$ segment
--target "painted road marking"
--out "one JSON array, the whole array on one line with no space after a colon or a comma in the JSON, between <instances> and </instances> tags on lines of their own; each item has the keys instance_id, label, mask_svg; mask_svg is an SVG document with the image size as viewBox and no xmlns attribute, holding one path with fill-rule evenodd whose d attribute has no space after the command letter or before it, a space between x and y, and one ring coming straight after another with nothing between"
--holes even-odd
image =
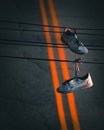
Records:
<instances>
[{"instance_id":1,"label":"painted road marking","mask_svg":"<svg viewBox=\"0 0 104 130\"><path fill-rule=\"evenodd\" d=\"M56 98L56 102L58 113L60 123L61 129L62 130L68 130L67 127L65 115L63 105L62 99L62 95L56 92L56 89L59 85L59 81L58 74L55 61L51 61L49 62L50 64L52 78L54 89L55 96ZM42 17L43 23L44 25L48 25L48 21L45 8L44 2L43 0L39 0L40 4L40 6ZM48 54L49 59L53 59L55 58L54 53L54 51L52 47L48 48L47 46ZM51 37L49 32L45 32L46 42L48 43L52 43ZM49 27L44 26L44 30L47 31L49 31Z\"/></svg>"},{"instance_id":2,"label":"painted road marking","mask_svg":"<svg viewBox=\"0 0 104 130\"><path fill-rule=\"evenodd\" d=\"M72 93L68 94L67 93L68 104L70 111L72 121L74 130L80 130L79 119L78 121L78 116L77 112L76 107L74 96L74 94ZM51 15L53 26L59 26L58 20L56 15L56 11L54 5L53 0L48 0L48 3ZM66 63L60 62L61 66L62 73L64 80L67 79L71 78L70 77L69 71L68 68L68 64ZM66 59L65 52L63 48L58 48L58 52L60 60L64 59L65 61ZM55 33L56 41L58 43L60 43L60 39L61 35L59 33ZM60 32L60 29L58 28L54 28L54 32L58 32L56 31Z\"/></svg>"}]
</instances>

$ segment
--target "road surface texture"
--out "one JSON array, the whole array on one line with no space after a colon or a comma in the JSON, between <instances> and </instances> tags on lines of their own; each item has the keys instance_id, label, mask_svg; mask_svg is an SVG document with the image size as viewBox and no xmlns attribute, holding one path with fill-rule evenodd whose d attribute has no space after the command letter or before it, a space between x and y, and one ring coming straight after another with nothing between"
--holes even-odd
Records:
<instances>
[{"instance_id":1,"label":"road surface texture","mask_svg":"<svg viewBox=\"0 0 104 130\"><path fill-rule=\"evenodd\" d=\"M104 128L104 68L104 22L103 3L99 1L93 1L89 0L85 1L81 0L76 1L68 0L1 0L0 3L0 130L103 130ZM90 72L94 85L93 87L88 89L76 91L77 92L62 95L56 92L56 88L65 80L74 77L74 64L70 62L59 62L62 60L74 60L74 54L61 42L60 38L65 26L76 29L78 36L89 50L89 54L82 56L77 56L87 63L79 64L80 70L80 77L88 72ZM60 60L58 61L51 61L48 59L55 59Z\"/></svg>"}]
</instances>

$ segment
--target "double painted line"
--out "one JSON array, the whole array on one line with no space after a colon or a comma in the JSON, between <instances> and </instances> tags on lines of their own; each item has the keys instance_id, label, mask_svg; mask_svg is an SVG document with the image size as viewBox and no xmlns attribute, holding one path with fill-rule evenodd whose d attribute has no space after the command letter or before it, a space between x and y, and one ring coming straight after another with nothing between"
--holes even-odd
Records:
<instances>
[{"instance_id":1,"label":"double painted line","mask_svg":"<svg viewBox=\"0 0 104 130\"><path fill-rule=\"evenodd\" d=\"M57 108L59 120L60 122L61 130L68 130L67 122L68 123L67 121L66 123L65 113L63 104L62 95L56 92L57 87L60 86L58 75L58 71L57 70L55 61L51 61L49 62L50 66L50 67L52 78L54 90L56 101ZM68 94L67 93L68 106L70 110L71 120L72 118L73 129L76 130L80 130L80 128L77 112L75 102L74 94L72 93ZM52 22L53 26L59 26L54 5L53 0L48 0L48 4L50 11ZM44 25L48 25L48 20L46 11L45 7L44 0L39 0L40 7L43 23ZM70 77L69 71L68 68L68 64L64 62L60 62L61 69L63 78L65 81L65 79L69 79ZM57 49L59 58L61 61L62 59L66 60L66 58L64 48L59 48ZM49 59L54 59L55 57L54 53L54 49L51 47L49 48L47 48L48 54ZM48 43L52 43L50 32L45 32L46 42ZM60 43L60 38L62 36L58 33L53 33L55 34L56 42L59 43ZM49 27L48 26L44 26L44 31L49 31ZM54 28L54 32L60 31L60 29L58 28Z\"/></svg>"}]
</instances>

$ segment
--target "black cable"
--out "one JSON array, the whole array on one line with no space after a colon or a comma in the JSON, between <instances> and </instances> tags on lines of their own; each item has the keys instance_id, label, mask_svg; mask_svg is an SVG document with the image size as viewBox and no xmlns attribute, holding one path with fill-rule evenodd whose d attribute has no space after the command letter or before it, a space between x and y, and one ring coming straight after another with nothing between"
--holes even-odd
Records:
<instances>
[{"instance_id":1,"label":"black cable","mask_svg":"<svg viewBox=\"0 0 104 130\"><path fill-rule=\"evenodd\" d=\"M43 47L47 48L45 47L49 48L47 47L57 48L61 48L70 49L66 46L58 45L52 45L42 44L44 45L40 44L42 45L38 44L34 44L20 43L9 43L5 42L7 43L1 43L0 41L0 45L7 45L20 46L30 46L39 47ZM95 50L100 51L104 51L104 49L100 48L99 49L95 48L89 48L88 46L88 50L93 50L97 51Z\"/></svg>"},{"instance_id":2,"label":"black cable","mask_svg":"<svg viewBox=\"0 0 104 130\"><path fill-rule=\"evenodd\" d=\"M42 58L28 57L24 57L12 56L0 55L0 58L6 58L19 59L24 59L33 60L46 61L50 61L63 62L75 62L73 61L68 60L64 60L52 59Z\"/></svg>"},{"instance_id":3,"label":"black cable","mask_svg":"<svg viewBox=\"0 0 104 130\"><path fill-rule=\"evenodd\" d=\"M50 27L60 28L64 28L66 27L59 26L47 25L40 24L34 23L21 22L15 21L10 21L4 20L0 20L1 23L10 23L14 24L12 23L18 24L29 25L36 26L40 26L45 27L43 26Z\"/></svg>"},{"instance_id":4,"label":"black cable","mask_svg":"<svg viewBox=\"0 0 104 130\"><path fill-rule=\"evenodd\" d=\"M0 55L0 58L5 58L18 59L23 59L32 60L45 61L50 61L63 62L69 62L74 63L77 61L73 60L66 60L62 59L64 60L54 59L41 58L31 57L24 57L14 56L4 55ZM104 62L100 62L86 61L80 61L77 63L81 63L94 64L104 64Z\"/></svg>"},{"instance_id":5,"label":"black cable","mask_svg":"<svg viewBox=\"0 0 104 130\"><path fill-rule=\"evenodd\" d=\"M104 36L104 34L100 33L83 33L77 32L77 34L84 35L89 35L100 36Z\"/></svg>"},{"instance_id":6,"label":"black cable","mask_svg":"<svg viewBox=\"0 0 104 130\"><path fill-rule=\"evenodd\" d=\"M13 28L0 28L0 30L15 31L19 31L28 32L33 32L31 31L36 32L44 32L57 33L62 33L64 32L58 31L50 31L46 30L48 31L44 30L34 29L25 29Z\"/></svg>"},{"instance_id":7,"label":"black cable","mask_svg":"<svg viewBox=\"0 0 104 130\"><path fill-rule=\"evenodd\" d=\"M1 20L0 21L2 23L7 23L12 24L10 23L15 24L13 23L18 24L29 25L40 26L44 27L44 26L56 28L65 28L65 26L60 26L46 25L34 23L21 22L15 21ZM83 30L104 30L103 28L81 28L77 27L73 28L75 27L70 27L70 29Z\"/></svg>"},{"instance_id":8,"label":"black cable","mask_svg":"<svg viewBox=\"0 0 104 130\"><path fill-rule=\"evenodd\" d=\"M47 44L46 42L33 41L24 40L20 40L8 39L0 39L0 41L4 41L5 43L5 41L10 42L16 42L21 43L19 42L26 43L35 43L33 44L37 43L42 44ZM59 45L62 45L62 43L59 43ZM50 44L51 44L53 43L47 43ZM55 42L54 44L57 45Z\"/></svg>"},{"instance_id":9,"label":"black cable","mask_svg":"<svg viewBox=\"0 0 104 130\"><path fill-rule=\"evenodd\" d=\"M66 46L56 45L52 45L42 44L44 45L40 44L42 45L38 44L33 44L21 43L17 44L19 43L1 43L0 41L0 45L7 45L20 46L29 46L42 47L46 47L44 48L48 47L59 48L68 48Z\"/></svg>"},{"instance_id":10,"label":"black cable","mask_svg":"<svg viewBox=\"0 0 104 130\"><path fill-rule=\"evenodd\" d=\"M58 45L62 46L66 46L66 44L60 43L53 43L55 42L49 43L45 42L33 41L24 40L20 40L6 39L0 39L0 41L4 42L7 41L5 42L10 42L23 43L27 43L31 44L29 43L36 44L40 44L44 45L42 44L49 45L54 45L58 46ZM86 47L104 47L104 45L90 45L92 44L88 45L90 44L85 44Z\"/></svg>"},{"instance_id":11,"label":"black cable","mask_svg":"<svg viewBox=\"0 0 104 130\"><path fill-rule=\"evenodd\" d=\"M0 28L0 30L14 31L18 31L29 32L44 32L57 33L63 33L63 31L50 31L46 30L48 31L45 30L33 29L26 29L12 28ZM82 35L89 35L100 36L104 36L104 34L100 33L83 33L77 32L77 34Z\"/></svg>"}]
</instances>

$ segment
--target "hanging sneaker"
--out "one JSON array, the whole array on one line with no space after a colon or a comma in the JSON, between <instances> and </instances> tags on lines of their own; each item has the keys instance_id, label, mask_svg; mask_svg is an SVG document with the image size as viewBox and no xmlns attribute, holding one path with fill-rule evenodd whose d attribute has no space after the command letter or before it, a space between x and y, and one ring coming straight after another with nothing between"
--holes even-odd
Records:
<instances>
[{"instance_id":1,"label":"hanging sneaker","mask_svg":"<svg viewBox=\"0 0 104 130\"><path fill-rule=\"evenodd\" d=\"M73 92L77 90L82 89L89 88L93 86L93 82L92 81L91 76L88 72L85 76L81 77L75 77L69 80L67 80L63 83L61 84L63 85L57 88L57 92L61 93L65 93L63 94Z\"/></svg>"},{"instance_id":2,"label":"hanging sneaker","mask_svg":"<svg viewBox=\"0 0 104 130\"><path fill-rule=\"evenodd\" d=\"M66 28L63 33L61 37L62 42L66 44L72 52L76 53L77 54L84 55L82 54L87 54L88 52L88 50L84 45L78 38L77 35L72 32L71 29Z\"/></svg>"}]
</instances>

